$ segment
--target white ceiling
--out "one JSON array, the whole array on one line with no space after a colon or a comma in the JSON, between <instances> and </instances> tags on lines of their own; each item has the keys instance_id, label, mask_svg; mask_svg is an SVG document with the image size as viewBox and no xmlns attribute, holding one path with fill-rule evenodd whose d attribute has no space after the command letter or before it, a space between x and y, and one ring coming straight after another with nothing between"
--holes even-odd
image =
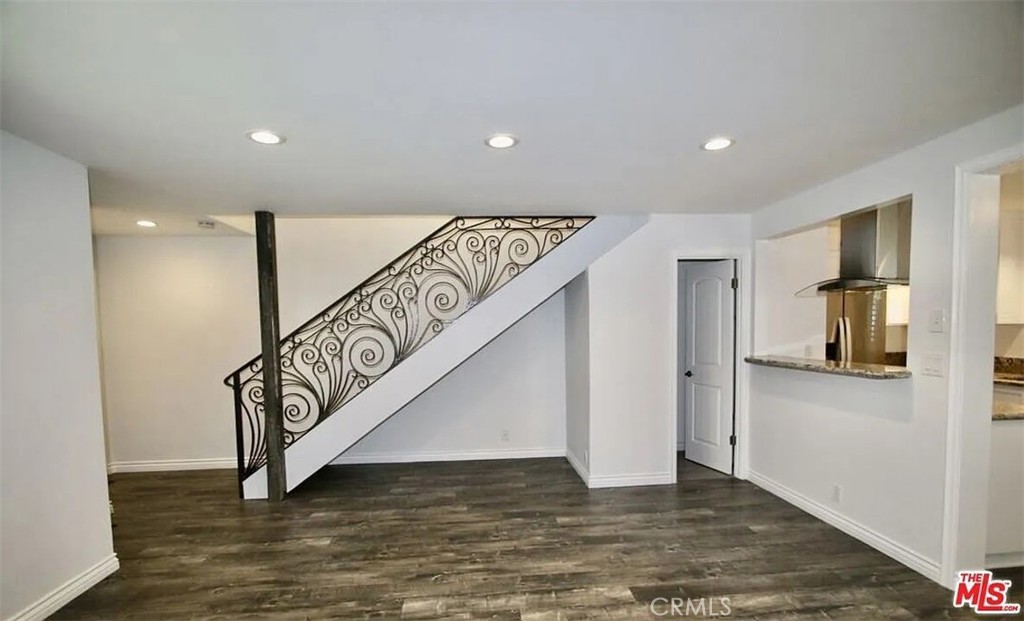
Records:
<instances>
[{"instance_id":1,"label":"white ceiling","mask_svg":"<svg viewBox=\"0 0 1024 621\"><path fill-rule=\"evenodd\" d=\"M93 204L133 219L150 213L239 214L266 207L283 214L349 213L648 212L729 212L750 210L1023 101L1024 14L1021 2L845 3L457 3L103 3L2 3L2 128L90 166ZM289 137L281 147L262 147L244 139L247 129L275 128ZM519 135L521 145L505 152L487 149L481 141L497 130ZM718 133L736 137L736 146L722 153L702 153L698 143Z\"/></svg>"},{"instance_id":2,"label":"white ceiling","mask_svg":"<svg viewBox=\"0 0 1024 621\"><path fill-rule=\"evenodd\" d=\"M92 230L94 234L103 235L178 236L230 236L253 235L255 223L251 216L210 216L171 211L161 211L150 208L140 210L103 206L94 206L91 211ZM158 226L150 228L137 226L136 222L142 218L155 222ZM200 221L212 223L212 228L199 226Z\"/></svg>"}]
</instances>

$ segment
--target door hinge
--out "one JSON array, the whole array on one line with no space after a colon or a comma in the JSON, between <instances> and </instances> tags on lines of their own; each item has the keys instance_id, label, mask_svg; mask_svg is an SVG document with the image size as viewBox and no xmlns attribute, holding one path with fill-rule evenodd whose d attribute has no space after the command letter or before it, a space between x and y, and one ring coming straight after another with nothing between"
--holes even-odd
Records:
<instances>
[{"instance_id":1,"label":"door hinge","mask_svg":"<svg viewBox=\"0 0 1024 621\"><path fill-rule=\"evenodd\" d=\"M738 289L738 278L734 277L731 280L731 288L735 290Z\"/></svg>"},{"instance_id":2,"label":"door hinge","mask_svg":"<svg viewBox=\"0 0 1024 621\"><path fill-rule=\"evenodd\" d=\"M729 443L731 446L735 446L737 442L737 438L736 435L731 435L729 438Z\"/></svg>"}]
</instances>

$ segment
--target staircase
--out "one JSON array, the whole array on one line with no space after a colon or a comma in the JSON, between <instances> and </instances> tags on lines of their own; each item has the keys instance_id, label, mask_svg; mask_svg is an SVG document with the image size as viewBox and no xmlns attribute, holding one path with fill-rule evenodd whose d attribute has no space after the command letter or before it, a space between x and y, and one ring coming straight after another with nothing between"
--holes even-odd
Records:
<instances>
[{"instance_id":1,"label":"staircase","mask_svg":"<svg viewBox=\"0 0 1024 621\"><path fill-rule=\"evenodd\" d=\"M447 223L281 340L286 476L289 491L355 443L564 286L587 266L638 228L643 218L603 216L599 217L457 217ZM240 493L246 499L267 498L265 426L263 416L263 376L261 359L256 356L224 380L233 389Z\"/></svg>"}]
</instances>

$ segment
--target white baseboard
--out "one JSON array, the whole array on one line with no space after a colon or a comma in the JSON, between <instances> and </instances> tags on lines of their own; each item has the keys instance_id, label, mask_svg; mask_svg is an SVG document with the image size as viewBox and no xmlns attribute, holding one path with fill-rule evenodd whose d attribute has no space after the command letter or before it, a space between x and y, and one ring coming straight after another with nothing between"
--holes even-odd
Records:
<instances>
[{"instance_id":1,"label":"white baseboard","mask_svg":"<svg viewBox=\"0 0 1024 621\"><path fill-rule=\"evenodd\" d=\"M985 567L989 569L993 569L1024 566L1024 552L1014 552L1012 553L1007 553L987 554L985 560Z\"/></svg>"},{"instance_id":2,"label":"white baseboard","mask_svg":"<svg viewBox=\"0 0 1024 621\"><path fill-rule=\"evenodd\" d=\"M602 475L600 476L590 475L587 484L590 489L616 488L621 487L641 486L670 485L676 483L675 478L671 472L664 472L662 473L646 473L626 475Z\"/></svg>"},{"instance_id":3,"label":"white baseboard","mask_svg":"<svg viewBox=\"0 0 1024 621\"><path fill-rule=\"evenodd\" d=\"M936 582L941 584L941 570L939 562L928 558L884 535L839 513L833 509L818 502L761 474L751 470L748 477L749 481L830 525L879 551L915 571Z\"/></svg>"},{"instance_id":4,"label":"white baseboard","mask_svg":"<svg viewBox=\"0 0 1024 621\"><path fill-rule=\"evenodd\" d=\"M590 489L614 488L621 487L658 485L675 484L675 480L671 473L657 473L633 475L616 475L592 476L589 471L589 467L573 453L567 450L565 454L566 459L580 477L585 485Z\"/></svg>"},{"instance_id":5,"label":"white baseboard","mask_svg":"<svg viewBox=\"0 0 1024 621\"><path fill-rule=\"evenodd\" d=\"M534 458L561 457L565 455L565 450L562 446L548 448L510 449L500 449L449 451L400 452L390 453L381 452L375 453L362 453L350 454L344 453L329 463L333 465L361 464L401 463L458 461L521 459Z\"/></svg>"},{"instance_id":6,"label":"white baseboard","mask_svg":"<svg viewBox=\"0 0 1024 621\"><path fill-rule=\"evenodd\" d=\"M8 619L8 621L35 621L44 619L58 610L114 572L119 568L119 562L115 553L110 555L82 573L50 592L40 599Z\"/></svg>"},{"instance_id":7,"label":"white baseboard","mask_svg":"<svg viewBox=\"0 0 1024 621\"><path fill-rule=\"evenodd\" d=\"M583 483L589 487L589 471L587 465L574 454L570 451L566 450L565 456L570 465L571 465L581 479Z\"/></svg>"},{"instance_id":8,"label":"white baseboard","mask_svg":"<svg viewBox=\"0 0 1024 621\"><path fill-rule=\"evenodd\" d=\"M222 469L237 469L237 460L234 456L229 458L218 458L174 460L129 461L113 462L107 465L108 474L132 472L149 472L195 470Z\"/></svg>"}]
</instances>

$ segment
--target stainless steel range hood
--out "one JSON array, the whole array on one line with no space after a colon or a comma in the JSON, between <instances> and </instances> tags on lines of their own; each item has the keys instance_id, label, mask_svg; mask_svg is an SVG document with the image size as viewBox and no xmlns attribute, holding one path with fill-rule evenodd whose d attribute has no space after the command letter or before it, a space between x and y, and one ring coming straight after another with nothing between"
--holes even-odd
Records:
<instances>
[{"instance_id":1,"label":"stainless steel range hood","mask_svg":"<svg viewBox=\"0 0 1024 621\"><path fill-rule=\"evenodd\" d=\"M883 289L890 285L909 285L911 204L910 196L884 206L845 217L840 220L840 265L838 277L817 282L797 292L797 296L812 296L847 291L866 291Z\"/></svg>"}]
</instances>

